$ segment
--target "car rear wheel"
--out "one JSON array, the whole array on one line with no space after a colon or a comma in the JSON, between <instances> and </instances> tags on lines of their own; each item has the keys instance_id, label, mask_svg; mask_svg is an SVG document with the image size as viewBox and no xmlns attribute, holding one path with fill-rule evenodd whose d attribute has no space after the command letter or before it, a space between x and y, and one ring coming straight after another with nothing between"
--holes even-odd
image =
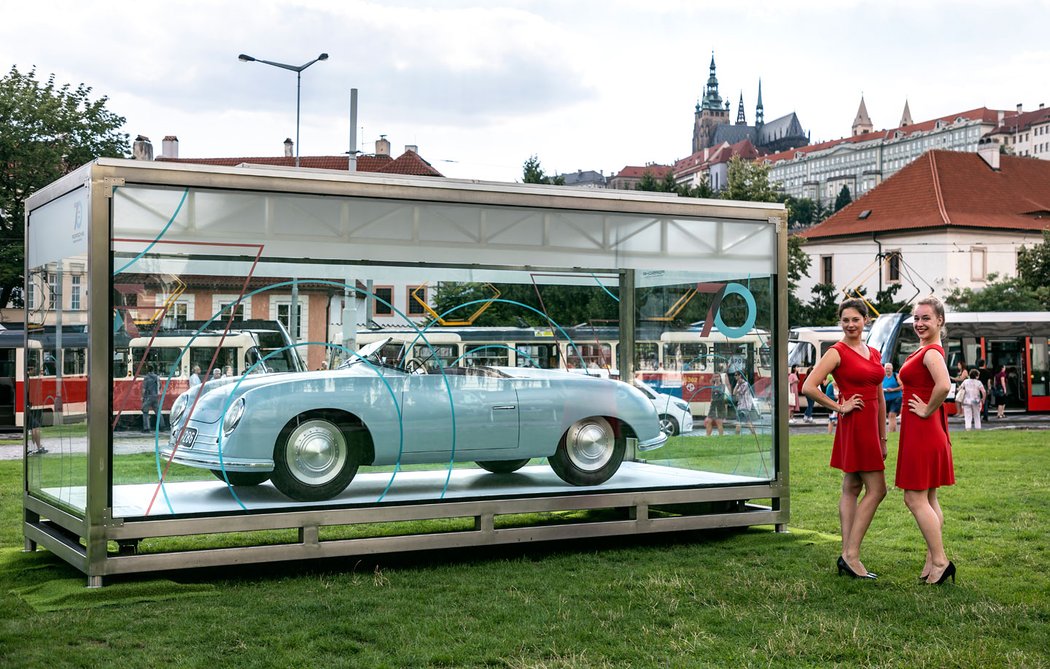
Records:
<instances>
[{"instance_id":1,"label":"car rear wheel","mask_svg":"<svg viewBox=\"0 0 1050 669\"><path fill-rule=\"evenodd\" d=\"M224 476L223 470L211 470L212 474L218 479L225 483L228 479L229 484L235 486L257 486L269 480L271 476L271 472L244 472L226 471Z\"/></svg>"},{"instance_id":2,"label":"car rear wheel","mask_svg":"<svg viewBox=\"0 0 1050 669\"><path fill-rule=\"evenodd\" d=\"M574 422L563 436L554 455L548 458L549 463L556 474L568 484L584 486L602 484L614 475L622 462L626 447L626 438L604 417L591 417Z\"/></svg>"},{"instance_id":3,"label":"car rear wheel","mask_svg":"<svg viewBox=\"0 0 1050 669\"><path fill-rule=\"evenodd\" d=\"M327 418L309 417L288 423L278 437L274 452L274 470L271 477L276 488L288 497L300 501L317 501L330 499L344 490L356 474L358 467L357 453L351 452L351 444L341 427Z\"/></svg>"},{"instance_id":4,"label":"car rear wheel","mask_svg":"<svg viewBox=\"0 0 1050 669\"><path fill-rule=\"evenodd\" d=\"M527 459L519 460L495 461L477 461L476 464L482 468L492 473L502 474L511 473L518 470L527 464L530 461Z\"/></svg>"},{"instance_id":5,"label":"car rear wheel","mask_svg":"<svg viewBox=\"0 0 1050 669\"><path fill-rule=\"evenodd\" d=\"M665 414L660 416L659 420L660 430L668 436L678 436L680 428L677 420L672 416Z\"/></svg>"}]
</instances>

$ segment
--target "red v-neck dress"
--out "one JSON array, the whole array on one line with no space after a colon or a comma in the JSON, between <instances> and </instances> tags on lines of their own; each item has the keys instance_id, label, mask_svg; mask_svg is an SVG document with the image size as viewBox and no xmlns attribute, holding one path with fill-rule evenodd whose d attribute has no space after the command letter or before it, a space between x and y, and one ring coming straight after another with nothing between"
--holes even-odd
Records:
<instances>
[{"instance_id":1,"label":"red v-neck dress","mask_svg":"<svg viewBox=\"0 0 1050 669\"><path fill-rule=\"evenodd\" d=\"M832 345L839 352L840 362L832 374L838 387L837 401L841 402L858 393L864 401L864 406L840 416L835 436L830 466L848 473L866 471L883 471L885 467L881 449L879 422L879 395L885 374L879 353L874 348L868 347L869 355L867 360L843 342Z\"/></svg>"},{"instance_id":2,"label":"red v-neck dress","mask_svg":"<svg viewBox=\"0 0 1050 669\"><path fill-rule=\"evenodd\" d=\"M943 404L930 417L922 418L907 409L907 402L914 395L928 403L934 387L934 379L922 361L926 353L931 348L944 355L943 347L933 344L922 348L912 354L901 367L899 375L903 388L904 407L901 413L901 424L895 486L905 490L924 490L954 484L955 480L950 440L948 433L946 409Z\"/></svg>"}]
</instances>

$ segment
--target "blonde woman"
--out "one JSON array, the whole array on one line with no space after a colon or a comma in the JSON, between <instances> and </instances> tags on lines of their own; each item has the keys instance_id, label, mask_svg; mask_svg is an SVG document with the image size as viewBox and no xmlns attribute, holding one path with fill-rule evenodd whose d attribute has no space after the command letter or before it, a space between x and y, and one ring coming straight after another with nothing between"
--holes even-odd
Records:
<instances>
[{"instance_id":1,"label":"blonde woman","mask_svg":"<svg viewBox=\"0 0 1050 669\"><path fill-rule=\"evenodd\" d=\"M926 560L920 578L931 584L943 584L949 577L955 580L956 566L946 557L942 534L944 518L937 496L937 488L955 483L951 446L948 434L946 413L943 404L949 391L950 380L940 339L945 320L944 307L938 299L931 297L919 301L913 312L913 327L920 341L920 348L908 357L899 372L907 409L902 415L895 484L904 491L905 504L914 517L927 545Z\"/></svg>"}]
</instances>

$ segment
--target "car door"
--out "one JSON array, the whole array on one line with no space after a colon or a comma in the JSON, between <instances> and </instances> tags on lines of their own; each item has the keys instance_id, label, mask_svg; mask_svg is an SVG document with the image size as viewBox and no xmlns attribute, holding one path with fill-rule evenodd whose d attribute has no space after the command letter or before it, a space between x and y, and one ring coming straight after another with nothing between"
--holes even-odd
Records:
<instances>
[{"instance_id":1,"label":"car door","mask_svg":"<svg viewBox=\"0 0 1050 669\"><path fill-rule=\"evenodd\" d=\"M472 372L472 370L451 369L445 374L431 374L411 375L406 378L403 391L402 410L405 429L405 441L404 448L407 453L451 452L453 448L453 428L455 431L455 452L460 453L473 451L515 449L518 445L519 423L519 409L517 395L509 379Z\"/></svg>"}]
</instances>

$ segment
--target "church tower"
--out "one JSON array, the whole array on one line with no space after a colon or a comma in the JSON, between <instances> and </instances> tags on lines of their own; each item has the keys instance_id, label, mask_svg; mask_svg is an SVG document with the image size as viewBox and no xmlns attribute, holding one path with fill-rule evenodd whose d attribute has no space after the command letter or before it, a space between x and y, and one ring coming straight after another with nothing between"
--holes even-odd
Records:
<instances>
[{"instance_id":1,"label":"church tower","mask_svg":"<svg viewBox=\"0 0 1050 669\"><path fill-rule=\"evenodd\" d=\"M725 102L726 107L723 107L723 101L719 94L714 55L712 51L709 78L705 87L702 100L695 113L692 149L694 153L704 148L710 147L716 126L729 123L729 100Z\"/></svg>"},{"instance_id":2,"label":"church tower","mask_svg":"<svg viewBox=\"0 0 1050 669\"><path fill-rule=\"evenodd\" d=\"M853 123L852 130L852 135L856 136L869 133L873 130L873 126L867 112L865 102L862 93L862 96L857 114Z\"/></svg>"},{"instance_id":3,"label":"church tower","mask_svg":"<svg viewBox=\"0 0 1050 669\"><path fill-rule=\"evenodd\" d=\"M762 99L761 79L758 80L758 95L756 107L756 129L760 129L764 124L764 111Z\"/></svg>"},{"instance_id":4,"label":"church tower","mask_svg":"<svg viewBox=\"0 0 1050 669\"><path fill-rule=\"evenodd\" d=\"M747 125L746 120L744 109L743 96L741 91L739 99L736 122L736 125Z\"/></svg>"},{"instance_id":5,"label":"church tower","mask_svg":"<svg viewBox=\"0 0 1050 669\"><path fill-rule=\"evenodd\" d=\"M899 127L903 127L914 124L910 111L908 101L906 100L904 108L900 122Z\"/></svg>"}]
</instances>

